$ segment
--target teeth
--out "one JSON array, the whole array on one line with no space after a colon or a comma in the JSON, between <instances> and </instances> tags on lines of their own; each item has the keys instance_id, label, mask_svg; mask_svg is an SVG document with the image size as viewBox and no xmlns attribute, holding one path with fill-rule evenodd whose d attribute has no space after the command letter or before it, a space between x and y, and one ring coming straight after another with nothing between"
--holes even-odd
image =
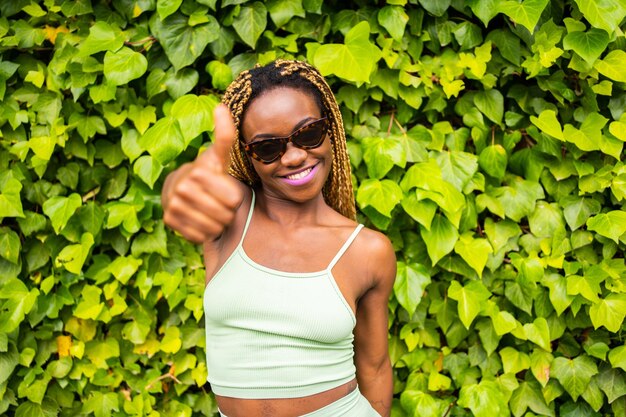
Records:
<instances>
[{"instance_id":1,"label":"teeth","mask_svg":"<svg viewBox=\"0 0 626 417\"><path fill-rule=\"evenodd\" d=\"M304 171L292 175L288 175L287 178L293 180L297 180L306 177L312 170L312 168L309 168Z\"/></svg>"}]
</instances>

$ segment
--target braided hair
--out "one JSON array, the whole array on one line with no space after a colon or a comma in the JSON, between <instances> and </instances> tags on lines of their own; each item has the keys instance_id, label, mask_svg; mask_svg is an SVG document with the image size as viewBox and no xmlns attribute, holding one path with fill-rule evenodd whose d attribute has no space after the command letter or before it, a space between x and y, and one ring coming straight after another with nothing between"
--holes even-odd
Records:
<instances>
[{"instance_id":1,"label":"braided hair","mask_svg":"<svg viewBox=\"0 0 626 417\"><path fill-rule=\"evenodd\" d=\"M264 93L276 88L291 88L304 92L314 99L321 110L329 120L331 145L333 158L331 171L322 191L325 201L334 209L348 218L355 219L356 213L351 176L351 171L341 113L331 89L317 69L302 61L277 60L265 66L259 66L241 73L228 87L222 100L229 108L233 117L236 129L236 136L231 152L231 163L228 171L232 176L253 187L260 185L260 180L240 142L241 127L247 108L252 101Z\"/></svg>"}]
</instances>

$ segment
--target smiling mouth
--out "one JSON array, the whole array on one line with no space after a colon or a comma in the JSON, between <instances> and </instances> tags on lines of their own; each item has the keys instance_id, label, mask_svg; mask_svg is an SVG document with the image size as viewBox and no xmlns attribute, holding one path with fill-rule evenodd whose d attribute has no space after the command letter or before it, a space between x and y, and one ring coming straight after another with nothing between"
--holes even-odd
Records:
<instances>
[{"instance_id":1,"label":"smiling mouth","mask_svg":"<svg viewBox=\"0 0 626 417\"><path fill-rule=\"evenodd\" d=\"M304 178L308 175L310 174L314 167L310 167L306 169L297 173L285 176L284 178L286 178L290 180L298 180Z\"/></svg>"}]
</instances>

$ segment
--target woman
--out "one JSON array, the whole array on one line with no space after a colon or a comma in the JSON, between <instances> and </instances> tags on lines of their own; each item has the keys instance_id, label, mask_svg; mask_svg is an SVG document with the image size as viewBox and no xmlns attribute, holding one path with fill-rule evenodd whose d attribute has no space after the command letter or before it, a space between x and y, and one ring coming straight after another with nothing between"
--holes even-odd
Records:
<instances>
[{"instance_id":1,"label":"woman","mask_svg":"<svg viewBox=\"0 0 626 417\"><path fill-rule=\"evenodd\" d=\"M204 302L208 377L222 416L235 417L271 416L360 417L389 416L392 396L392 375L387 342L387 304L395 276L395 255L389 240L383 235L356 224L354 199L341 115L330 87L314 67L299 61L280 61L244 72L230 85L215 113L215 143L192 163L186 164L168 176L162 192L165 223L191 241L203 244L207 278Z\"/></svg>"}]
</instances>

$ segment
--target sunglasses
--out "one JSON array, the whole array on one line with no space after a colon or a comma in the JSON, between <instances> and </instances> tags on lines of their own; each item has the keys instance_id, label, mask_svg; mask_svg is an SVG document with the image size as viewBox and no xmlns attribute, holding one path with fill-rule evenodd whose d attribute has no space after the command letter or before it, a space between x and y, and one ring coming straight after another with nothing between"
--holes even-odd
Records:
<instances>
[{"instance_id":1,"label":"sunglasses","mask_svg":"<svg viewBox=\"0 0 626 417\"><path fill-rule=\"evenodd\" d=\"M313 149L321 146L324 140L328 125L327 117L323 117L306 124L285 137L276 137L264 139L248 143L240 142L249 156L265 164L271 163L283 156L286 152L288 143L293 143L294 146L303 149Z\"/></svg>"}]
</instances>

